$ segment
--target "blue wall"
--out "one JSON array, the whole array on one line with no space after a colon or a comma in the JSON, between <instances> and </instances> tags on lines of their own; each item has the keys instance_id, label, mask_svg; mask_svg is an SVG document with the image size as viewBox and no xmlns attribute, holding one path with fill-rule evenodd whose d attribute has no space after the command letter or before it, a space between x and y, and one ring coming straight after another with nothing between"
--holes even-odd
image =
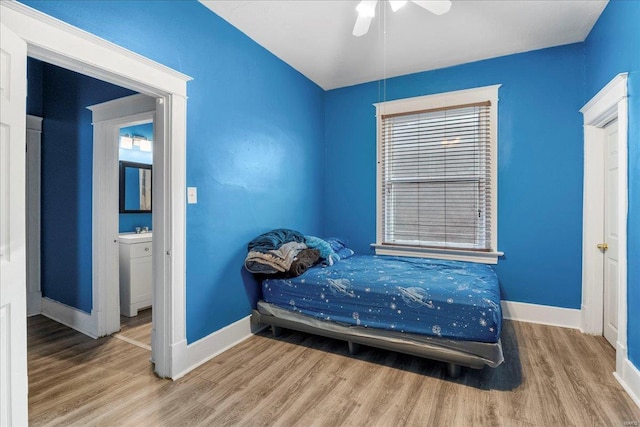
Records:
<instances>
[{"instance_id":1,"label":"blue wall","mask_svg":"<svg viewBox=\"0 0 640 427\"><path fill-rule=\"evenodd\" d=\"M498 249L505 253L496 268L502 288L502 299L579 309L581 300L582 172L583 163L582 118L579 110L584 102L583 44L575 44L478 62L390 79L386 85L386 100L499 84L498 179ZM369 244L375 242L376 200L376 127L374 103L384 100L377 82L329 91L326 96L326 156L325 197L326 201L325 234L346 237L357 252L372 253Z\"/></svg>"},{"instance_id":2,"label":"blue wall","mask_svg":"<svg viewBox=\"0 0 640 427\"><path fill-rule=\"evenodd\" d=\"M187 223L186 306L188 342L192 342L248 315L256 291L255 284L241 273L247 242L260 233L276 227L288 227L312 234L321 234L323 201L322 195L324 154L324 91L197 2L188 1L129 2L74 1L70 2L23 1L28 5L191 76L195 79L188 84L187 139L187 185L198 187L198 204L187 206Z\"/></svg>"},{"instance_id":3,"label":"blue wall","mask_svg":"<svg viewBox=\"0 0 640 427\"><path fill-rule=\"evenodd\" d=\"M41 218L42 292L44 296L87 312L92 312L92 196L93 128L91 124L91 111L85 107L132 94L129 90L115 86L45 63L42 67L42 79L39 83L35 78L29 81L30 86L42 87L42 114L44 118L42 140L42 214Z\"/></svg>"},{"instance_id":4,"label":"blue wall","mask_svg":"<svg viewBox=\"0 0 640 427\"><path fill-rule=\"evenodd\" d=\"M628 115L629 119L628 140L628 180L629 187L628 210L628 273L627 282L628 292L627 296L628 306L628 350L629 358L636 367L640 367L640 311L636 308L640 298L640 84L640 1L625 1L613 0L608 5L589 35L585 43L586 49L586 101L592 97L613 78L619 73L628 71Z\"/></svg>"},{"instance_id":5,"label":"blue wall","mask_svg":"<svg viewBox=\"0 0 640 427\"><path fill-rule=\"evenodd\" d=\"M119 232L134 232L136 227L147 227L152 230L152 214L148 213L119 213ZM146 164L153 164L153 152L145 152L140 150L138 145L130 149L119 148L119 160L127 161ZM119 135L140 136L153 141L153 123L146 123L146 124L124 127L120 129Z\"/></svg>"}]
</instances>

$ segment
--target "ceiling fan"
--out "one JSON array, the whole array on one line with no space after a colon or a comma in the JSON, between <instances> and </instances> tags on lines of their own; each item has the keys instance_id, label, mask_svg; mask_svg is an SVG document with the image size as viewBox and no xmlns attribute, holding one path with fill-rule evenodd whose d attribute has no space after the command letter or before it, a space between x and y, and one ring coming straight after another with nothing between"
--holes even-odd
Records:
<instances>
[{"instance_id":1,"label":"ceiling fan","mask_svg":"<svg viewBox=\"0 0 640 427\"><path fill-rule=\"evenodd\" d=\"M353 31L354 36L359 37L367 33L369 29L372 20L375 15L375 11L378 0L362 0L356 8L358 15ZM451 0L409 0L413 3L437 15L441 15L447 13L451 7ZM397 11L407 3L407 0L387 0L393 12Z\"/></svg>"}]
</instances>

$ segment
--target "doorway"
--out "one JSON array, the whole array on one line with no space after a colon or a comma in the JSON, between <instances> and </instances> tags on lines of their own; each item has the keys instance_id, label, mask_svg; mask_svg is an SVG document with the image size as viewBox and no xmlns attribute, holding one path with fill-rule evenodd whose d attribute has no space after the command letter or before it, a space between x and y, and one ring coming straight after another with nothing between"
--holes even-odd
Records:
<instances>
[{"instance_id":1,"label":"doorway","mask_svg":"<svg viewBox=\"0 0 640 427\"><path fill-rule=\"evenodd\" d=\"M27 262L27 315L41 314L93 338L121 331L121 314L137 316L138 309L152 307L152 232L144 233L146 249L133 257L130 271L137 272L128 283L135 292L123 292L119 282L118 255L123 245L118 233L152 230L151 170L153 161L153 141L164 141L164 135L154 136L153 122L156 115L156 99L145 95L132 95L130 90L44 62L29 58L28 67L28 110L45 116L46 131L41 145L41 117L27 116L26 208ZM134 189L143 188L137 195L138 206L121 205L123 213L119 213L119 161L135 161L144 163L146 180L134 185L129 195L135 200ZM152 350L152 312L147 309L144 325L136 324L133 332L130 322L124 325L126 336L139 336L142 329L144 339L141 347ZM114 235L116 241L95 241L94 230L110 230L103 235ZM94 197L103 201L108 210L94 211L91 202ZM95 317L98 312L103 312L106 324L100 333ZM108 117L109 110L132 114L121 118ZM104 132L94 132L94 126L104 127L113 138L104 138ZM122 311L120 302L125 299L132 310ZM92 222L82 225L80 218L93 218ZM39 192L41 180L45 191ZM108 100L91 106L87 104ZM113 327L108 321L115 318ZM100 185L111 181L109 186Z\"/></svg>"},{"instance_id":2,"label":"doorway","mask_svg":"<svg viewBox=\"0 0 640 427\"><path fill-rule=\"evenodd\" d=\"M627 172L628 159L627 154L628 111L627 102L627 73L622 73L617 76L599 92L580 110L584 117L584 143L583 222L582 329L587 334L606 336L616 350L616 375L624 379L624 368L627 358L627 202L628 193Z\"/></svg>"},{"instance_id":3,"label":"doorway","mask_svg":"<svg viewBox=\"0 0 640 427\"><path fill-rule=\"evenodd\" d=\"M155 358L155 371L161 377L171 377L184 369L176 364L180 357L172 357L175 348L186 344L184 302L180 295L184 294L184 213L186 113L186 82L192 78L63 23L16 2L0 2L3 30L3 42L24 46L23 50L17 49L12 61L16 66L16 84L25 69L27 55L153 97L156 102L157 119L156 125L167 138L156 147L153 162L164 166L154 181L154 198L158 208L153 220L155 233L154 251L165 256L155 257L153 263L156 285L154 304L162 314L155 323L158 353ZM25 322L17 320L26 315L26 297L17 297L7 302L15 305L11 313L11 329L6 331L6 348L3 340L2 353L11 356L7 359L16 375L1 378L3 390L13 391L10 405L16 409L16 414L21 414L26 396L17 388L13 390L13 384L26 383L26 372L23 368L26 362ZM24 104L17 103L2 111L16 128L25 128ZM24 260L25 252L18 237L25 234L25 224L16 223L15 235L17 240L11 248L16 250L14 260ZM14 218L13 212L24 212L24 185L21 196L12 194L11 212L3 212L9 218ZM98 307L91 312L92 327L100 333L105 323L105 313ZM6 270L10 282L18 284L24 289L25 274L23 269ZM24 129L21 134L16 132L6 142L12 146L24 145ZM21 84L12 85L15 99L24 99L24 76ZM23 161L11 175L17 183L26 175ZM99 210L100 200L94 200L93 211ZM94 238L94 242L106 239ZM98 234L103 230L93 230Z\"/></svg>"},{"instance_id":4,"label":"doorway","mask_svg":"<svg viewBox=\"0 0 640 427\"><path fill-rule=\"evenodd\" d=\"M0 387L3 391L0 406L3 424L27 424L26 317L25 216L25 165L24 152L25 133L26 61L29 56L154 97L157 101L157 126L166 137L155 153L154 163L163 165L163 171L154 182L154 195L159 208L154 216L154 252L163 256L153 258L153 270L155 275L154 306L161 308L155 320L156 338L155 373L161 377L175 377L184 370L182 353L186 347L186 325L184 293L185 241L185 213L186 83L192 78L32 9L18 2L0 2L0 27L2 49L12 60L3 71L2 92L13 96L2 98L3 128L16 130L1 137L2 160L9 161L8 153L12 153L11 171L12 187L0 186L0 196L3 200L0 218L11 232L1 234L3 288L0 297L3 306L11 309L0 309L0 327L3 331L0 352L5 355L0 364ZM97 331L105 324L104 314L98 311L91 316Z\"/></svg>"},{"instance_id":5,"label":"doorway","mask_svg":"<svg viewBox=\"0 0 640 427\"><path fill-rule=\"evenodd\" d=\"M155 99L145 95L137 94L90 106L94 131L94 143L96 147L96 178L113 185L95 187L94 193L102 202L102 210L94 213L94 217L103 224L103 228L118 238L115 247L109 241L102 252L107 256L100 269L103 273L96 303L105 313L105 334L115 333L114 337L152 351L151 360L155 360L156 353L154 319L163 314L152 310L154 302L154 273L153 269L154 251L154 210L158 208L151 190L155 176L162 175L162 168L154 166L154 151L159 142L164 138L155 125L157 113ZM119 191L113 191L114 185Z\"/></svg>"}]
</instances>

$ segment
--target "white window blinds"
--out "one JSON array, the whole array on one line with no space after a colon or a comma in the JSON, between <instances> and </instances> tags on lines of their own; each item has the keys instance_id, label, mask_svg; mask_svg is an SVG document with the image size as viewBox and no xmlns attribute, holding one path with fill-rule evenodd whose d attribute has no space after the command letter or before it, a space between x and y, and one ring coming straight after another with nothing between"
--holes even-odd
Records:
<instances>
[{"instance_id":1,"label":"white window blinds","mask_svg":"<svg viewBox=\"0 0 640 427\"><path fill-rule=\"evenodd\" d=\"M490 122L491 102L476 103L435 109L383 115L380 122L380 155L382 227L382 245L400 245L485 251L495 250L491 245L492 204L491 149L491 135Z\"/></svg>"}]
</instances>

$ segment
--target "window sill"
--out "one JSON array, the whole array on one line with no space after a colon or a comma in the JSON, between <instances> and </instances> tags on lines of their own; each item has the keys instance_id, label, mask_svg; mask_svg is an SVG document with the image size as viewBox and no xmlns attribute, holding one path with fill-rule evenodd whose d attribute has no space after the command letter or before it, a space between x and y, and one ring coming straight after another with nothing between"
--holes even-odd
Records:
<instances>
[{"instance_id":1,"label":"window sill","mask_svg":"<svg viewBox=\"0 0 640 427\"><path fill-rule=\"evenodd\" d=\"M497 264L498 257L503 256L504 252L481 252L464 250L448 249L424 248L396 245L382 245L373 243L371 245L375 250L376 255L386 255L430 258L448 260L464 261L489 264Z\"/></svg>"}]
</instances>

